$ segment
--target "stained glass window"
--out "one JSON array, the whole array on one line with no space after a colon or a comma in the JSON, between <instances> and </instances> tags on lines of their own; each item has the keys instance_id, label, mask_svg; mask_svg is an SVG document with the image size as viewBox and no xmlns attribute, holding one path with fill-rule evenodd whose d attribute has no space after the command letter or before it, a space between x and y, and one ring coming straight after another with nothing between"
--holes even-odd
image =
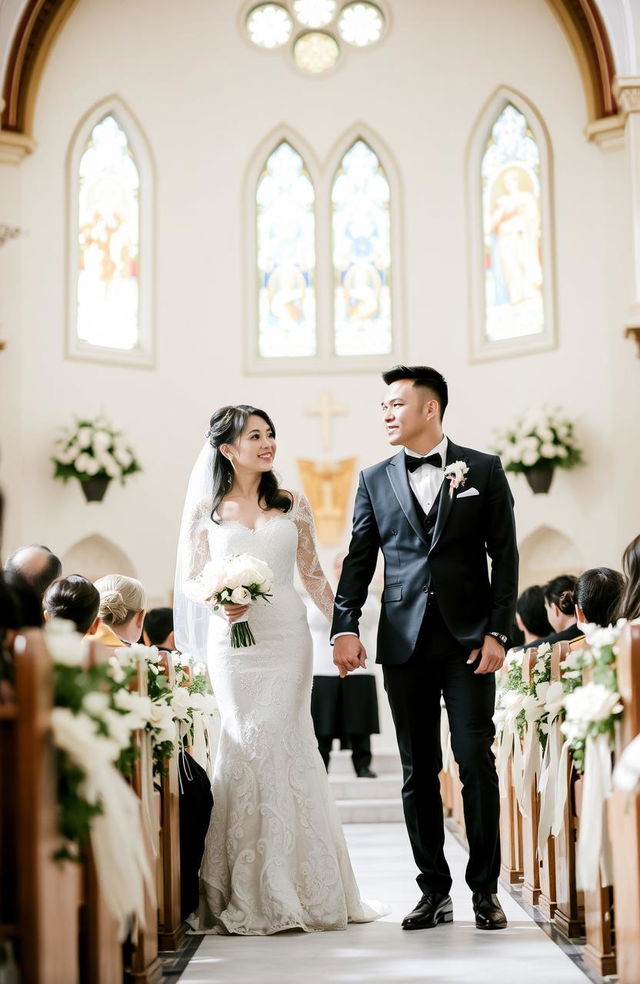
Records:
<instances>
[{"instance_id":1,"label":"stained glass window","mask_svg":"<svg viewBox=\"0 0 640 984\"><path fill-rule=\"evenodd\" d=\"M332 192L333 263L334 267L334 349L337 356L377 354L388 354L392 349L390 274L391 269L390 218L390 192L389 183L378 157L367 143L359 138L343 157L334 182Z\"/></svg>"},{"instance_id":2,"label":"stained glass window","mask_svg":"<svg viewBox=\"0 0 640 984\"><path fill-rule=\"evenodd\" d=\"M79 262L77 285L77 313L76 334L81 342L121 350L134 350L139 340L139 173L125 132L112 115L107 115L93 127L79 162L78 228Z\"/></svg>"},{"instance_id":3,"label":"stained glass window","mask_svg":"<svg viewBox=\"0 0 640 984\"><path fill-rule=\"evenodd\" d=\"M257 253L259 286L259 354L263 357L289 357L312 356L316 353L315 244L314 188L301 156L284 140L270 155L258 181L256 198L257 212Z\"/></svg>"},{"instance_id":4,"label":"stained glass window","mask_svg":"<svg viewBox=\"0 0 640 984\"><path fill-rule=\"evenodd\" d=\"M485 332L488 342L541 334L545 328L543 285L541 206L540 151L526 117L509 102L501 111L494 123L482 157L481 168L485 285Z\"/></svg>"}]
</instances>

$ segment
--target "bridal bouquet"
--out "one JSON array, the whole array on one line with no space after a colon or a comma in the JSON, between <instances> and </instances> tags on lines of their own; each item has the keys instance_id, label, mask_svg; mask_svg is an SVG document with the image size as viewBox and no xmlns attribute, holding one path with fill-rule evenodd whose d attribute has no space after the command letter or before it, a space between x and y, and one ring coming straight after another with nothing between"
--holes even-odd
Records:
<instances>
[{"instance_id":1,"label":"bridal bouquet","mask_svg":"<svg viewBox=\"0 0 640 984\"><path fill-rule=\"evenodd\" d=\"M247 554L238 554L225 557L221 562L209 562L198 577L203 589L203 600L213 605L214 612L224 604L251 605L260 597L268 601L271 596L273 574L267 563ZM248 624L248 616L244 615L231 625L231 645L235 648L253 646L256 641Z\"/></svg>"}]
</instances>

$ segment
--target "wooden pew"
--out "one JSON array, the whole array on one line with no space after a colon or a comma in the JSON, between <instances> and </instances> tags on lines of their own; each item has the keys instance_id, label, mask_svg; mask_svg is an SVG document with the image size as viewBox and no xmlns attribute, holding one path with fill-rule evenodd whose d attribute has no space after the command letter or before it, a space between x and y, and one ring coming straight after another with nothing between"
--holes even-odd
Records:
<instances>
[{"instance_id":1,"label":"wooden pew","mask_svg":"<svg viewBox=\"0 0 640 984\"><path fill-rule=\"evenodd\" d=\"M616 789L607 804L613 856L616 910L615 915L615 934L618 980L620 984L636 984L640 979L640 793L629 794ZM640 624L625 626L618 644L619 654L617 658L618 687L624 706L618 745L621 751L640 731Z\"/></svg>"},{"instance_id":2,"label":"wooden pew","mask_svg":"<svg viewBox=\"0 0 640 984\"><path fill-rule=\"evenodd\" d=\"M525 792L526 811L522 816L523 872L523 886L522 893L524 901L532 905L538 905L541 891L540 884L540 867L537 848L539 809L539 795L537 791L537 776L534 776ZM527 685L531 684L533 669L536 662L538 652L536 647L524 651L522 659L522 672L524 681Z\"/></svg>"},{"instance_id":3,"label":"wooden pew","mask_svg":"<svg viewBox=\"0 0 640 984\"><path fill-rule=\"evenodd\" d=\"M522 849L522 821L516 798L513 782L512 763L509 762L507 777L507 788L506 795L500 799L500 824L501 866L500 879L508 885L517 884L521 882L523 874ZM506 663L499 672L502 676L507 674Z\"/></svg>"},{"instance_id":4,"label":"wooden pew","mask_svg":"<svg viewBox=\"0 0 640 984\"><path fill-rule=\"evenodd\" d=\"M567 938L579 938L585 935L583 894L576 888L576 846L578 825L576 803L575 772L570 758L567 764L565 778L567 793L562 826L554 840L555 876L555 895L556 907L552 921ZM554 657L557 653L561 673L563 663L570 651L570 645L567 641L554 645Z\"/></svg>"},{"instance_id":5,"label":"wooden pew","mask_svg":"<svg viewBox=\"0 0 640 984\"><path fill-rule=\"evenodd\" d=\"M547 920L552 921L557 908L556 893L556 873L555 840L550 834L543 849L542 857L538 857L540 890L539 907L541 912ZM551 662L550 682L559 682L561 678L560 661L562 651L560 642L552 647ZM553 776L553 781L557 778Z\"/></svg>"},{"instance_id":6,"label":"wooden pew","mask_svg":"<svg viewBox=\"0 0 640 984\"><path fill-rule=\"evenodd\" d=\"M178 757L177 739L173 757L165 762L166 774L160 779L160 851L158 869L158 886L159 916L158 925L160 950L175 951L179 948L185 936L186 926L181 917L180 868L179 782L177 765ZM160 664L171 688L175 685L175 671L170 654L162 652Z\"/></svg>"},{"instance_id":7,"label":"wooden pew","mask_svg":"<svg viewBox=\"0 0 640 984\"><path fill-rule=\"evenodd\" d=\"M584 890L584 910L586 942L583 953L583 960L586 966L602 977L616 974L615 932L613 919L614 911L614 886L601 886L599 873L597 881L593 888ZM583 780L579 778L574 785L577 822L578 829L580 822ZM583 684L589 683L592 678L591 668L586 668L583 673Z\"/></svg>"},{"instance_id":8,"label":"wooden pew","mask_svg":"<svg viewBox=\"0 0 640 984\"><path fill-rule=\"evenodd\" d=\"M128 980L137 984L162 984L162 970L158 955L158 908L157 893L154 885L153 889L145 888L145 928L138 927L132 936L126 970ZM132 786L139 798L143 831L147 834L146 841L147 857L150 870L154 872L159 851L159 832L155 820L157 813L154 803L153 774L153 763L150 737L144 729L135 733L135 740L139 753L133 769ZM132 689L142 696L147 696L147 665L142 661L138 664L136 680Z\"/></svg>"},{"instance_id":9,"label":"wooden pew","mask_svg":"<svg viewBox=\"0 0 640 984\"><path fill-rule=\"evenodd\" d=\"M61 865L52 859L60 844L57 820L57 796L50 727L52 692L52 667L40 630L28 629L17 635L13 648L15 674L13 687L4 687L0 710L0 942L10 941L14 948L21 984L77 984L79 977L77 941L78 935L79 867L71 863Z\"/></svg>"}]
</instances>

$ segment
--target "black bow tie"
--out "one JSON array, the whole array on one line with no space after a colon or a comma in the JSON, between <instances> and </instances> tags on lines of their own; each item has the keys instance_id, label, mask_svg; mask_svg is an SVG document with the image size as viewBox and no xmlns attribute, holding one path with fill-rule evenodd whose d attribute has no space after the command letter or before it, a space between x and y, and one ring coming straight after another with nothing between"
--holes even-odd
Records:
<instances>
[{"instance_id":1,"label":"black bow tie","mask_svg":"<svg viewBox=\"0 0 640 984\"><path fill-rule=\"evenodd\" d=\"M423 457L417 457L405 455L405 459L407 470L411 473L427 463L437 468L442 468L442 458L441 453L437 452Z\"/></svg>"}]
</instances>

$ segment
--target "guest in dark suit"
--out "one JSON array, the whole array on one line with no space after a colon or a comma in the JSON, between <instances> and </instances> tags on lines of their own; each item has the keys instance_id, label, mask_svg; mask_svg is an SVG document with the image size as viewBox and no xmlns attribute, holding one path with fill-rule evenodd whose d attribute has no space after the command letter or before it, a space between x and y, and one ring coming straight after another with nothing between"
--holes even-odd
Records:
<instances>
[{"instance_id":1,"label":"guest in dark suit","mask_svg":"<svg viewBox=\"0 0 640 984\"><path fill-rule=\"evenodd\" d=\"M438 776L442 763L440 740L440 699L443 694L450 722L453 752L460 768L469 856L466 878L471 890L478 929L502 929L507 923L496 894L500 864L498 783L492 751L496 670L502 665L514 616L517 593L518 562L512 496L499 458L454 444L441 430L449 389L442 375L432 368L399 366L382 374L387 387L381 409L390 444L402 447L398 454L361 472L356 498L352 538L337 591L332 629L335 663L343 675L364 664L366 656L358 636L359 619L380 548L385 560L385 580L377 647L397 734L404 775L403 806L423 897L403 922L403 929L428 928L453 919L450 872L444 853L444 823Z\"/></svg>"},{"instance_id":2,"label":"guest in dark suit","mask_svg":"<svg viewBox=\"0 0 640 984\"><path fill-rule=\"evenodd\" d=\"M552 645L560 641L572 641L583 637L583 631L577 624L574 593L577 578L572 575L563 574L550 580L543 587L546 615L553 631L525 645L523 649L547 643Z\"/></svg>"}]
</instances>

